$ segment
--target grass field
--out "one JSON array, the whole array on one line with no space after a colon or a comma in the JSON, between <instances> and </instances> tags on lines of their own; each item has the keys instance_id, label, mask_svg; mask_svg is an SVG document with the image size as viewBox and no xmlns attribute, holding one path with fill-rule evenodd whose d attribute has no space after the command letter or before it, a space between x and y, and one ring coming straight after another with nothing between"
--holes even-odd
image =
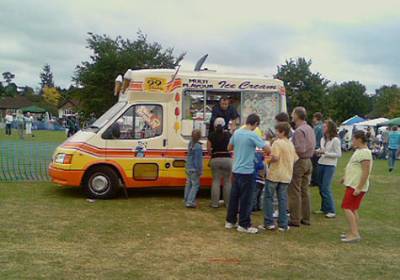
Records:
<instances>
[{"instance_id":1,"label":"grass field","mask_svg":"<svg viewBox=\"0 0 400 280\"><path fill-rule=\"evenodd\" d=\"M200 208L191 210L182 207L183 190L129 190L129 199L118 198L113 200L88 202L79 190L74 188L62 188L49 183L0 183L0 279L398 279L400 272L400 227L399 208L400 186L400 168L390 175L385 161L376 161L372 178L372 186L360 210L362 242L358 244L340 244L339 234L347 227L341 210L335 220L329 220L313 214L313 226L293 229L286 233L270 232L253 235L240 234L233 230L225 230L223 226L226 209L209 209L209 190L203 190L199 197ZM344 190L337 182L350 155L346 154L340 163L335 181L334 190L338 207ZM317 190L311 187L313 210L317 210L320 201ZM262 222L261 212L252 217L256 225Z\"/></svg>"},{"instance_id":2,"label":"grass field","mask_svg":"<svg viewBox=\"0 0 400 280\"><path fill-rule=\"evenodd\" d=\"M40 131L33 130L33 132L34 138L30 135L24 135L24 141L31 142L54 142L61 143L67 139L65 131L52 131L38 130ZM7 135L5 135L5 129L0 129L0 142L1 140L20 141L19 137L18 132L16 129L12 129L12 134L11 136Z\"/></svg>"}]
</instances>

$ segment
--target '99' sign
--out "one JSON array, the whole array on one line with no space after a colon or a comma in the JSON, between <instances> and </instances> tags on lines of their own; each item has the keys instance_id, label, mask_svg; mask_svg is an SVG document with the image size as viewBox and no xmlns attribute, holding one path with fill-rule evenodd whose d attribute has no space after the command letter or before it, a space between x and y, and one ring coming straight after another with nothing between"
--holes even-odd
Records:
<instances>
[{"instance_id":1,"label":"'99' sign","mask_svg":"<svg viewBox=\"0 0 400 280\"><path fill-rule=\"evenodd\" d=\"M163 78L153 77L149 77L145 79L144 86L145 91L156 92L165 92L166 90L167 84L167 80Z\"/></svg>"}]
</instances>

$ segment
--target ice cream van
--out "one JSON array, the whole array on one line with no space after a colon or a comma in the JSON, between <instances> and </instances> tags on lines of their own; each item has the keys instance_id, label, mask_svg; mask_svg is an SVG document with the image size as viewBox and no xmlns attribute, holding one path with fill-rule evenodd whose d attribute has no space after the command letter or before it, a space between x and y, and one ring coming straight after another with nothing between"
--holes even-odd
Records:
<instances>
[{"instance_id":1,"label":"ice cream van","mask_svg":"<svg viewBox=\"0 0 400 280\"><path fill-rule=\"evenodd\" d=\"M88 196L94 198L112 198L120 188L181 187L185 186L185 161L191 132L196 128L202 131L205 160L201 186L211 186L211 173L208 166L209 156L206 152L206 139L210 124L211 112L222 96L228 96L240 116L239 120L242 124L250 113L258 113L261 118L260 129L265 132L274 125L274 116L278 113L286 110L285 90L282 81L263 76L235 74L225 74L207 70L182 72L171 69L160 69L156 70L128 70L124 76L117 77L115 92L119 97L118 101L90 127L80 131L68 139L55 150L52 162L49 167L49 175L54 183L64 186L83 187Z\"/></svg>"}]
</instances>

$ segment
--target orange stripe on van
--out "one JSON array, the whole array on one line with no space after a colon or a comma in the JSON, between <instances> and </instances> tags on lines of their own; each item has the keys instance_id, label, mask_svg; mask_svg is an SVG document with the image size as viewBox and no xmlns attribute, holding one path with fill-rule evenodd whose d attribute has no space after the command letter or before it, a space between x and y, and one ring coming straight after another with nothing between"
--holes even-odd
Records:
<instances>
[{"instance_id":1,"label":"orange stripe on van","mask_svg":"<svg viewBox=\"0 0 400 280\"><path fill-rule=\"evenodd\" d=\"M79 150L83 152L91 154L98 157L130 157L135 156L135 150L133 149L103 148L98 147L82 142L66 142L60 147ZM150 149L145 151L145 156L149 158L161 158L165 157L180 158L185 158L187 155L187 151L184 149L171 149L167 150L159 149Z\"/></svg>"}]
</instances>

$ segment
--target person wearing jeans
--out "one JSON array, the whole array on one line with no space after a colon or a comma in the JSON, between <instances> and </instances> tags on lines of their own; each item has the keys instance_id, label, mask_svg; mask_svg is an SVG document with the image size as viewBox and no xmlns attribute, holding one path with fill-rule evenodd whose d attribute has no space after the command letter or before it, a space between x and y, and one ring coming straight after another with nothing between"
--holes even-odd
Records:
<instances>
[{"instance_id":1,"label":"person wearing jeans","mask_svg":"<svg viewBox=\"0 0 400 280\"><path fill-rule=\"evenodd\" d=\"M259 226L258 228L264 230L266 229L271 230L275 230L276 228L274 221L273 212L274 214L273 203L274 193L277 192L278 206L278 229L281 231L285 231L289 230L287 213L288 195L288 186L292 178L294 164L298 158L294 146L288 138L290 133L290 127L289 123L278 123L276 128L278 139L273 142L272 147L271 158L270 156L271 161L264 192L264 224Z\"/></svg>"},{"instance_id":2,"label":"person wearing jeans","mask_svg":"<svg viewBox=\"0 0 400 280\"><path fill-rule=\"evenodd\" d=\"M278 226L281 231L285 231L289 229L288 225L287 206L288 201L287 198L287 189L289 184L287 183L274 182L267 180L265 187L264 194L264 226L260 226L259 228L272 230L275 229L274 219L273 215L274 211L273 204L273 199L276 191L278 202Z\"/></svg>"},{"instance_id":3,"label":"person wearing jeans","mask_svg":"<svg viewBox=\"0 0 400 280\"><path fill-rule=\"evenodd\" d=\"M13 120L13 117L11 113L9 112L7 112L5 118L6 128L5 126L6 130L6 135L11 135L11 128Z\"/></svg>"},{"instance_id":4,"label":"person wearing jeans","mask_svg":"<svg viewBox=\"0 0 400 280\"><path fill-rule=\"evenodd\" d=\"M319 211L313 212L316 214L325 214L326 218L336 218L336 209L332 191L332 183L336 168L338 158L340 158L342 154L341 149L341 144L340 140L337 136L337 129L336 125L333 121L327 120L329 121L325 121L323 129L324 133L324 137L321 139L320 148L316 151L320 156L318 163L319 185L321 200L321 207Z\"/></svg>"},{"instance_id":5,"label":"person wearing jeans","mask_svg":"<svg viewBox=\"0 0 400 280\"><path fill-rule=\"evenodd\" d=\"M254 184L255 180L254 176L255 166L255 155L256 147L264 150L264 152L270 152L270 148L266 144L254 131L258 126L260 122L259 116L255 114L250 114L247 118L245 127L236 131L231 138L228 147L229 151L234 151L233 172L233 182L228 210L226 219L225 228L230 229L234 228L238 218L237 215L239 211L239 224L236 231L248 233L257 233L258 229L251 226L251 219L252 199L255 185Z\"/></svg>"},{"instance_id":6,"label":"person wearing jeans","mask_svg":"<svg viewBox=\"0 0 400 280\"><path fill-rule=\"evenodd\" d=\"M200 178L202 173L203 167L203 155L201 143L199 141L201 137L201 130L194 130L192 133L192 139L188 146L188 154L186 162L186 169L187 179L185 188L184 192L184 196L185 206L188 208L196 208L196 198L198 191L200 187Z\"/></svg>"},{"instance_id":7,"label":"person wearing jeans","mask_svg":"<svg viewBox=\"0 0 400 280\"><path fill-rule=\"evenodd\" d=\"M389 168L389 172L392 172L395 166L395 164L397 157L398 152L400 148L400 133L398 130L397 126L394 126L389 134L388 145L388 158Z\"/></svg>"},{"instance_id":8,"label":"person wearing jeans","mask_svg":"<svg viewBox=\"0 0 400 280\"><path fill-rule=\"evenodd\" d=\"M231 188L232 162L231 155L228 150L228 146L231 136L231 135L228 131L224 131L225 121L223 118L217 118L214 122L215 129L209 133L207 144L208 155L211 155L210 165L212 173L211 203L211 207L215 208L219 208L221 178L223 180L223 196L225 207L228 207Z\"/></svg>"}]
</instances>

